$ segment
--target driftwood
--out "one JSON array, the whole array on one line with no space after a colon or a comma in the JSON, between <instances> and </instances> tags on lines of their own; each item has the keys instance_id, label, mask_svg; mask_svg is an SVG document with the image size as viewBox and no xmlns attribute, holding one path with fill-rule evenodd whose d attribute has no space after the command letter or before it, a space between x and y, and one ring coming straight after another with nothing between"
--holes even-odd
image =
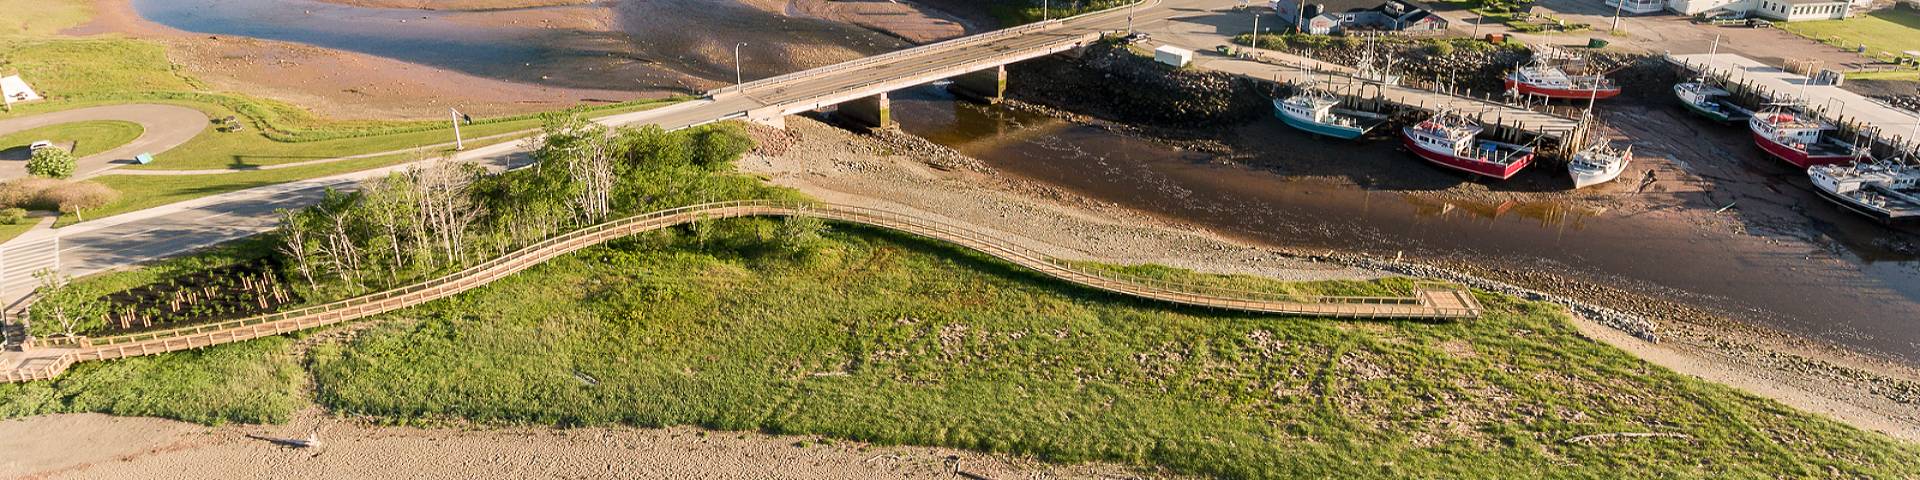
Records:
<instances>
[{"instance_id":1,"label":"driftwood","mask_svg":"<svg viewBox=\"0 0 1920 480\"><path fill-rule=\"evenodd\" d=\"M1606 433L1580 436L1567 439L1562 442L1568 444L1579 443L1583 443L1600 440L1606 440L1618 438L1666 438L1693 439L1690 435L1680 433L1662 432L1622 432L1618 433Z\"/></svg>"}]
</instances>

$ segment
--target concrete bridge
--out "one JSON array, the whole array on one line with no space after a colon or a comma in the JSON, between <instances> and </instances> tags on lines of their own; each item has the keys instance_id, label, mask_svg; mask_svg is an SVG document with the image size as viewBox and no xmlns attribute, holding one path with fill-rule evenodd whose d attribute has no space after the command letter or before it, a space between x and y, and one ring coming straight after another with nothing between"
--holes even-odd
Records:
<instances>
[{"instance_id":1,"label":"concrete bridge","mask_svg":"<svg viewBox=\"0 0 1920 480\"><path fill-rule=\"evenodd\" d=\"M1136 5L974 35L713 90L703 99L661 109L603 119L608 124L644 123L658 125L671 130L719 121L739 119L781 127L784 116L839 104L841 114L875 127L892 128L888 92L952 78L957 93L992 103L1002 99L1007 85L1007 64L1062 52L1090 44L1107 32L1125 31L1130 24L1170 18L1173 10L1160 7L1163 0L1142 0Z\"/></svg>"}]
</instances>

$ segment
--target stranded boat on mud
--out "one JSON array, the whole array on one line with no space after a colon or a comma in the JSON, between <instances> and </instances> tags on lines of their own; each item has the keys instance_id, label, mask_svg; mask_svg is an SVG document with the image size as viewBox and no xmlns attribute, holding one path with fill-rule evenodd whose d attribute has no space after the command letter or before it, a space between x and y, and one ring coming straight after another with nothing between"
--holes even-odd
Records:
<instances>
[{"instance_id":1,"label":"stranded boat on mud","mask_svg":"<svg viewBox=\"0 0 1920 480\"><path fill-rule=\"evenodd\" d=\"M1700 81L1675 84L1673 88L1675 94L1685 107L1694 113L1715 121L1725 123L1750 118L1751 112L1732 103L1728 98L1731 93Z\"/></svg>"},{"instance_id":2,"label":"stranded boat on mud","mask_svg":"<svg viewBox=\"0 0 1920 480\"><path fill-rule=\"evenodd\" d=\"M1861 156L1856 145L1833 138L1834 127L1824 122L1806 117L1787 109L1775 107L1753 115L1748 122L1757 146L1771 155L1803 169L1817 165L1827 165L1853 162Z\"/></svg>"},{"instance_id":3,"label":"stranded boat on mud","mask_svg":"<svg viewBox=\"0 0 1920 480\"><path fill-rule=\"evenodd\" d=\"M1505 82L1507 89L1520 95L1539 96L1554 99L1605 99L1619 95L1622 91L1613 81L1601 75L1568 75L1560 68L1542 63L1535 64L1519 68L1507 75Z\"/></svg>"},{"instance_id":4,"label":"stranded boat on mud","mask_svg":"<svg viewBox=\"0 0 1920 480\"><path fill-rule=\"evenodd\" d=\"M1572 156L1568 163L1568 171L1576 189L1611 181L1617 178L1632 160L1632 147L1614 148L1610 143L1603 140L1595 143Z\"/></svg>"},{"instance_id":5,"label":"stranded boat on mud","mask_svg":"<svg viewBox=\"0 0 1920 480\"><path fill-rule=\"evenodd\" d=\"M1822 197L1850 210L1887 223L1920 219L1920 166L1897 163L1863 162L1847 165L1816 165L1808 170L1810 179Z\"/></svg>"},{"instance_id":6,"label":"stranded boat on mud","mask_svg":"<svg viewBox=\"0 0 1920 480\"><path fill-rule=\"evenodd\" d=\"M1425 160L1442 166L1475 174L1504 180L1511 177L1530 163L1535 155L1531 148L1519 145L1476 139L1483 129L1476 121L1442 111L1431 118L1416 125L1403 128L1403 139L1406 147Z\"/></svg>"},{"instance_id":7,"label":"stranded boat on mud","mask_svg":"<svg viewBox=\"0 0 1920 480\"><path fill-rule=\"evenodd\" d=\"M1309 85L1299 93L1288 98L1273 101L1276 116L1289 126L1313 134L1345 139L1359 138L1374 128L1386 122L1386 117L1375 114L1336 108L1340 103L1337 97L1313 88Z\"/></svg>"}]
</instances>

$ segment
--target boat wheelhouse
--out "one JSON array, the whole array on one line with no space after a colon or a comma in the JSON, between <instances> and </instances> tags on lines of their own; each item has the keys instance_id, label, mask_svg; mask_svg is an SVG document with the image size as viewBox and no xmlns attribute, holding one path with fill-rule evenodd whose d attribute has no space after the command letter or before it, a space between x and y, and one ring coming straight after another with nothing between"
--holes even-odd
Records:
<instances>
[{"instance_id":1,"label":"boat wheelhouse","mask_svg":"<svg viewBox=\"0 0 1920 480\"><path fill-rule=\"evenodd\" d=\"M1535 155L1532 149L1520 145L1477 139L1483 129L1477 122L1445 111L1415 125L1403 128L1403 140L1406 147L1425 160L1448 168L1502 180L1510 178L1530 163Z\"/></svg>"},{"instance_id":2,"label":"boat wheelhouse","mask_svg":"<svg viewBox=\"0 0 1920 480\"><path fill-rule=\"evenodd\" d=\"M1757 146L1770 155L1802 169L1820 165L1851 163L1859 159L1860 151L1855 145L1833 138L1836 129L1829 124L1788 109L1777 107L1754 114L1748 122Z\"/></svg>"}]
</instances>

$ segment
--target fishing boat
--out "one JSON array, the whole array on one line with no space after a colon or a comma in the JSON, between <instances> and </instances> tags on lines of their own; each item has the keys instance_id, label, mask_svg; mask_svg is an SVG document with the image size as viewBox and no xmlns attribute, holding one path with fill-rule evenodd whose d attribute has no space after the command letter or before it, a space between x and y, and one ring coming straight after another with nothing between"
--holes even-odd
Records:
<instances>
[{"instance_id":1,"label":"fishing boat","mask_svg":"<svg viewBox=\"0 0 1920 480\"><path fill-rule=\"evenodd\" d=\"M1614 148L1610 143L1603 140L1595 143L1573 155L1568 163L1568 171L1576 189L1609 182L1617 178L1632 160L1632 147Z\"/></svg>"},{"instance_id":2,"label":"fishing boat","mask_svg":"<svg viewBox=\"0 0 1920 480\"><path fill-rule=\"evenodd\" d=\"M1534 153L1531 148L1520 145L1477 139L1483 128L1475 121L1444 111L1416 125L1402 128L1405 146L1425 160L1445 167L1503 180L1510 178L1532 161Z\"/></svg>"},{"instance_id":3,"label":"fishing boat","mask_svg":"<svg viewBox=\"0 0 1920 480\"><path fill-rule=\"evenodd\" d=\"M1336 96L1313 88L1309 85L1299 93L1284 99L1275 99L1273 103L1276 116L1289 126L1312 134L1345 139L1356 139L1387 121L1386 117L1376 114L1337 108L1340 102Z\"/></svg>"},{"instance_id":4,"label":"fishing boat","mask_svg":"<svg viewBox=\"0 0 1920 480\"><path fill-rule=\"evenodd\" d=\"M1748 121L1756 145L1769 154L1802 169L1817 165L1849 163L1856 161L1860 155L1860 150L1853 144L1834 138L1835 128L1831 125L1779 106L1775 106L1752 116Z\"/></svg>"},{"instance_id":5,"label":"fishing boat","mask_svg":"<svg viewBox=\"0 0 1920 480\"><path fill-rule=\"evenodd\" d=\"M1723 89L1713 86L1707 82L1704 72L1713 72L1713 61L1715 57L1720 36L1716 36L1708 57L1708 62L1701 75L1688 82L1678 83L1673 88L1675 95L1690 111L1712 120L1723 123L1750 118L1753 113L1729 101L1730 93Z\"/></svg>"},{"instance_id":6,"label":"fishing boat","mask_svg":"<svg viewBox=\"0 0 1920 480\"><path fill-rule=\"evenodd\" d=\"M1673 89L1676 96L1688 110L1709 119L1724 123L1746 119L1751 116L1751 112L1732 103L1729 99L1729 92L1700 81L1675 84Z\"/></svg>"},{"instance_id":7,"label":"fishing boat","mask_svg":"<svg viewBox=\"0 0 1920 480\"><path fill-rule=\"evenodd\" d=\"M1559 68L1542 62L1537 63L1516 69L1508 74L1505 81L1506 87L1509 91L1521 95L1545 97L1551 99L1605 99L1620 95L1621 89L1613 81L1602 75L1569 75Z\"/></svg>"},{"instance_id":8,"label":"fishing boat","mask_svg":"<svg viewBox=\"0 0 1920 480\"><path fill-rule=\"evenodd\" d=\"M1920 218L1920 166L1895 162L1876 162L1869 161L1850 164L1816 165L1808 169L1810 179L1822 197L1843 207L1885 223L1904 222Z\"/></svg>"},{"instance_id":9,"label":"fishing boat","mask_svg":"<svg viewBox=\"0 0 1920 480\"><path fill-rule=\"evenodd\" d=\"M1377 66L1373 40L1369 39L1366 49L1357 63L1354 72L1350 76L1359 80L1387 85L1398 85L1401 77L1391 73L1393 65L1393 59L1389 57L1384 62L1384 68Z\"/></svg>"}]
</instances>

